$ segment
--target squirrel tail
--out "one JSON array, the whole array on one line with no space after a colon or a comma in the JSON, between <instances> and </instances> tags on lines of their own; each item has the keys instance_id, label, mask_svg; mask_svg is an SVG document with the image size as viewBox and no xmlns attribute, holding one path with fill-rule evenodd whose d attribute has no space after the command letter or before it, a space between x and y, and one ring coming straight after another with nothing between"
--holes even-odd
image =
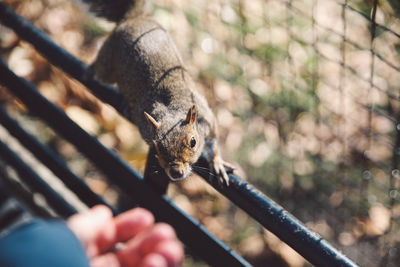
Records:
<instances>
[{"instance_id":1,"label":"squirrel tail","mask_svg":"<svg viewBox=\"0 0 400 267\"><path fill-rule=\"evenodd\" d=\"M146 0L82 0L89 5L89 10L94 13L98 16L114 22L118 22L125 18L138 16L144 13L144 9Z\"/></svg>"}]
</instances>

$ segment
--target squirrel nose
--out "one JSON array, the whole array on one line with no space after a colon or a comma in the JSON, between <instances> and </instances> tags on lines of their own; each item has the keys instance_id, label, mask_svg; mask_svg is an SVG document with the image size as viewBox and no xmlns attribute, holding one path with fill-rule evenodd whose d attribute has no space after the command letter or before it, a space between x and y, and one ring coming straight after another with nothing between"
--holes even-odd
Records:
<instances>
[{"instance_id":1,"label":"squirrel nose","mask_svg":"<svg viewBox=\"0 0 400 267\"><path fill-rule=\"evenodd\" d=\"M173 168L171 168L169 172L171 177L175 179L179 179L179 178L183 177L184 174L182 170L177 169Z\"/></svg>"}]
</instances>

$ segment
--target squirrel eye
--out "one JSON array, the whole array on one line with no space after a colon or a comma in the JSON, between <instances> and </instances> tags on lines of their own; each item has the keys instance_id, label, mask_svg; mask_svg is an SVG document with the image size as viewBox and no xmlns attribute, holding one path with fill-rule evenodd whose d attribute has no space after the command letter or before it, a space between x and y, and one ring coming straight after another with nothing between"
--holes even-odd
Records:
<instances>
[{"instance_id":1,"label":"squirrel eye","mask_svg":"<svg viewBox=\"0 0 400 267\"><path fill-rule=\"evenodd\" d=\"M190 140L190 148L194 148L196 145L196 140L194 136L192 136Z\"/></svg>"}]
</instances>

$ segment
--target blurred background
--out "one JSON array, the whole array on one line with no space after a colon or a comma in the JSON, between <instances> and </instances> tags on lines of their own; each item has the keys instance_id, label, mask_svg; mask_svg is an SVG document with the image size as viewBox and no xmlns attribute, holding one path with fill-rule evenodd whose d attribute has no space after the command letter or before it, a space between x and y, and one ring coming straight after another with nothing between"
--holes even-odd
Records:
<instances>
[{"instance_id":1,"label":"blurred background","mask_svg":"<svg viewBox=\"0 0 400 267\"><path fill-rule=\"evenodd\" d=\"M218 119L224 159L238 166L237 174L246 179L362 266L397 266L400 261L400 172L399 167L400 145L400 5L397 0L219 0L184 1L150 0L151 15L171 33L198 88L207 98ZM143 172L148 148L135 127L108 106L101 103L80 84L50 64L29 45L7 28L0 26L0 54L14 72L36 84L43 95L64 109L71 118L138 170ZM170 186L168 193L175 203L206 226L209 230L232 247L256 266L309 266L304 259L272 234L264 229L195 175L185 181ZM45 32L58 44L87 64L93 61L105 38L115 25L90 14L87 7L79 1L63 0L5 0L19 13ZM0 86L0 99L22 125L63 157L74 172L84 178L93 190L115 205L123 205L121 193L107 182L106 178L72 146L63 140L44 124L29 114L21 103ZM185 266L205 266L202 262L187 258Z\"/></svg>"}]
</instances>

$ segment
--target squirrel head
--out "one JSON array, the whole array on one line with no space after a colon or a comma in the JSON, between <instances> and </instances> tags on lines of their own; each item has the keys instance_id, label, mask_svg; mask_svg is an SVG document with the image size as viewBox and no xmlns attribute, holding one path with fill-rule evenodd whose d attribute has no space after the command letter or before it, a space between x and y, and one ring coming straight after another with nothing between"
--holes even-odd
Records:
<instances>
[{"instance_id":1,"label":"squirrel head","mask_svg":"<svg viewBox=\"0 0 400 267\"><path fill-rule=\"evenodd\" d=\"M153 143L157 154L156 155L160 165L165 171L172 181L178 181L187 177L191 172L191 165L195 163L199 158L205 142L199 136L196 125L197 115L196 105L193 105L188 111L185 119L182 119L171 128L167 129L163 127L162 123L157 122L152 116L145 112L145 116L154 129L156 134Z\"/></svg>"}]
</instances>

